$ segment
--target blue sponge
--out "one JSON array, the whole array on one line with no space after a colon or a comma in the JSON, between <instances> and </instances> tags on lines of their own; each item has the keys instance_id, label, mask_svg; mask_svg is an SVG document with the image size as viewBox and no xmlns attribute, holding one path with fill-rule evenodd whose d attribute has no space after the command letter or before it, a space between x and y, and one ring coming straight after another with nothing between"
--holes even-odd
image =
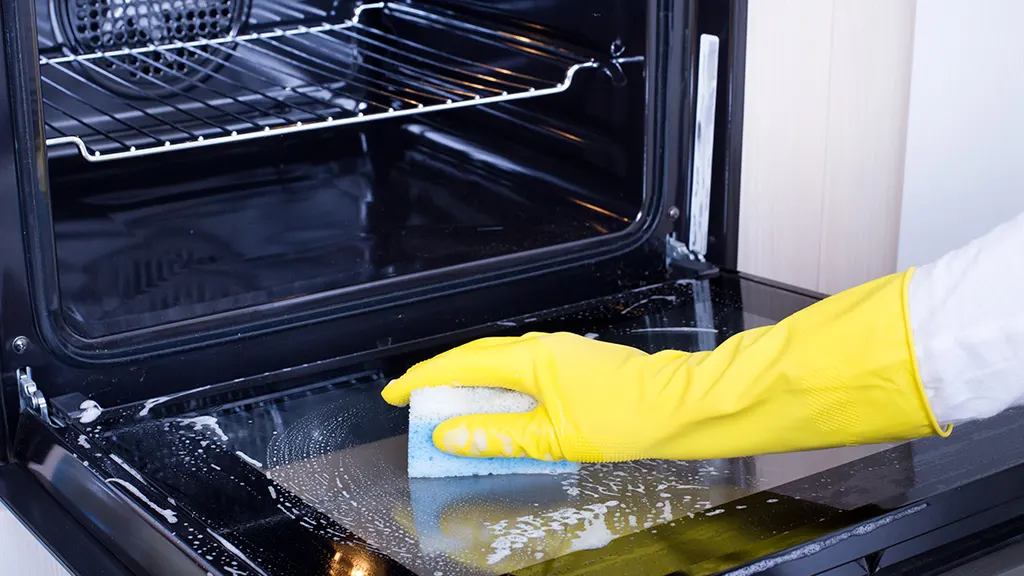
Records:
<instances>
[{"instance_id":1,"label":"blue sponge","mask_svg":"<svg viewBox=\"0 0 1024 576\"><path fill-rule=\"evenodd\" d=\"M579 470L579 465L571 462L552 462L523 458L474 458L449 455L437 449L433 444L432 435L437 425L450 417L473 414L524 412L532 411L537 405L533 397L517 392L494 388L466 387L433 387L414 391L411 396L408 441L408 477L413 478L430 478L508 474L555 474L573 472Z\"/></svg>"}]
</instances>

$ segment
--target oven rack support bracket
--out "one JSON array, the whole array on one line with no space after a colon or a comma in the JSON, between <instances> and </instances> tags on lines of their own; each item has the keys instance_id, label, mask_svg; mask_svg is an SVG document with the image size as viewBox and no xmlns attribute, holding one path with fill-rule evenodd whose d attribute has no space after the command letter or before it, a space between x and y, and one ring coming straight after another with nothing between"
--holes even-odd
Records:
<instances>
[{"instance_id":1,"label":"oven rack support bracket","mask_svg":"<svg viewBox=\"0 0 1024 576\"><path fill-rule=\"evenodd\" d=\"M44 107L48 147L73 145L88 162L106 162L359 124L374 121L548 96L568 91L578 71L645 61L642 56L616 57L604 63L546 46L542 41L456 22L439 23L434 14L391 1L358 6L353 17L345 22L169 44L39 59L44 85ZM155 100L171 113L171 117L152 112L135 98L121 98L116 104L139 113L126 116L95 102L111 96L110 91L88 80L82 69L109 75L101 66L125 68L124 59L156 62L161 57L188 66L175 52L204 50L228 72L216 74L237 89L253 83L264 87L231 93L197 81L175 91L176 97ZM486 46L501 46L509 56L534 61L555 72L543 80L518 71L454 56L362 24L359 19L370 10L386 11L413 19L431 20L440 34L455 35ZM343 38L359 42L365 57L380 57L398 66L399 73L380 83L358 71L351 77L311 83L293 70L302 69L322 76L338 68L329 61L317 66L287 43L338 42ZM267 80L268 70L300 83L285 87ZM350 84L376 95L372 99L344 91ZM253 111L266 113L262 120L248 117ZM341 53L345 45L339 43L333 53ZM194 123L191 128L181 123L182 118ZM74 106L88 108L83 116ZM55 96L72 102L62 105ZM344 84L339 89L331 81Z\"/></svg>"},{"instance_id":2,"label":"oven rack support bracket","mask_svg":"<svg viewBox=\"0 0 1024 576\"><path fill-rule=\"evenodd\" d=\"M33 413L40 417L43 421L55 427L60 427L64 426L50 415L48 403L44 395L37 385L32 376L32 368L26 367L17 369L16 374L19 392L21 408L24 411L28 411Z\"/></svg>"}]
</instances>

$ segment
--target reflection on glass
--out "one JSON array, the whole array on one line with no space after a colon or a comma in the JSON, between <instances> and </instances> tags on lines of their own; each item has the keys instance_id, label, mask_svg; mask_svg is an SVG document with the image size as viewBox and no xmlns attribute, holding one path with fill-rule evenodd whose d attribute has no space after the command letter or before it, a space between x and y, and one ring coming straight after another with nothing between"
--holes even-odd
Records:
<instances>
[{"instance_id":1,"label":"reflection on glass","mask_svg":"<svg viewBox=\"0 0 1024 576\"><path fill-rule=\"evenodd\" d=\"M395 559L419 575L495 575L517 570L579 550L602 548L615 539L662 525L672 526L700 514L712 516L738 513L725 504L780 484L865 454L864 448L844 456L842 451L805 455L782 471L775 459L787 460L787 456L700 462L645 461L610 464L587 464L577 473L548 476L517 475L440 479L409 479L406 472L407 439L404 434L352 446L343 440L354 436L352 429L367 421L404 417L404 413L373 409L373 404L338 402L303 417L273 438L267 451L267 476L368 543L371 549ZM758 475L760 465L771 471L771 478Z\"/></svg>"}]
</instances>

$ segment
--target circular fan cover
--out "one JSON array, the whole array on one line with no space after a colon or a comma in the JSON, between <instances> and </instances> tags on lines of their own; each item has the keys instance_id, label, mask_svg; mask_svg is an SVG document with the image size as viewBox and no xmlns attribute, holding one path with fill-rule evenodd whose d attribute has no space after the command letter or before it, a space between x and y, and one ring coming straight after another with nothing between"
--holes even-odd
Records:
<instances>
[{"instance_id":1,"label":"circular fan cover","mask_svg":"<svg viewBox=\"0 0 1024 576\"><path fill-rule=\"evenodd\" d=\"M51 0L58 23L68 47L79 54L94 53L227 37L235 35L249 8L249 0ZM103 68L102 72L88 66L83 67L95 80L126 94L140 96L140 91L154 95L174 91L182 86L194 83L217 65L217 59L208 55L216 49L200 45L94 59L90 63ZM221 51L216 58L224 59L228 55Z\"/></svg>"}]
</instances>

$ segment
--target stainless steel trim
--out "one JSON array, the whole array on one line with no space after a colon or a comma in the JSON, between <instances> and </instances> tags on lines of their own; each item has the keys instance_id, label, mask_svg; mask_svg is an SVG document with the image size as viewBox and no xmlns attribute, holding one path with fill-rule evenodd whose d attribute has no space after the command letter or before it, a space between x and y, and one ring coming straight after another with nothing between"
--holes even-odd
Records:
<instances>
[{"instance_id":1,"label":"stainless steel trim","mask_svg":"<svg viewBox=\"0 0 1024 576\"><path fill-rule=\"evenodd\" d=\"M701 35L700 41L693 163L691 190L689 238L688 249L702 262L707 252L713 160L719 57L719 37L711 35Z\"/></svg>"}]
</instances>

